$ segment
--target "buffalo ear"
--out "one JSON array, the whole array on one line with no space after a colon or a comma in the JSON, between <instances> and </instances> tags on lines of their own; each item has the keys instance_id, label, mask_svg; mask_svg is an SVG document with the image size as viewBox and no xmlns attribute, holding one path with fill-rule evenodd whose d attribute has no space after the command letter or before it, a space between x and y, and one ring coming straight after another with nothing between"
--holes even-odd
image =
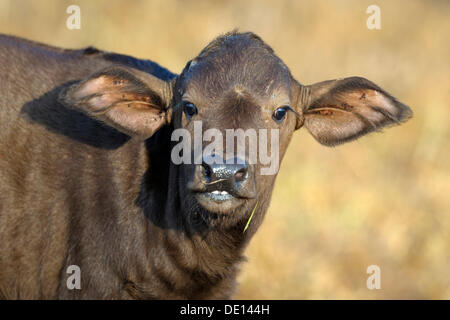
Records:
<instances>
[{"instance_id":1,"label":"buffalo ear","mask_svg":"<svg viewBox=\"0 0 450 320\"><path fill-rule=\"evenodd\" d=\"M94 118L104 122L124 133L133 136L148 138L154 134L158 129L166 123L168 114L168 108L171 98L170 83L161 80L150 74L126 67L112 67L96 73L60 92L59 100L64 104L72 108L80 110Z\"/></svg>"},{"instance_id":2,"label":"buffalo ear","mask_svg":"<svg viewBox=\"0 0 450 320\"><path fill-rule=\"evenodd\" d=\"M379 130L384 127L402 123L412 117L411 109L397 100L389 94L367 79L359 77L344 78L344 79L325 81L301 88L303 95L308 97L304 100L309 102L302 106L304 125L317 141L327 146L333 146L353 140L368 133Z\"/></svg>"}]
</instances>

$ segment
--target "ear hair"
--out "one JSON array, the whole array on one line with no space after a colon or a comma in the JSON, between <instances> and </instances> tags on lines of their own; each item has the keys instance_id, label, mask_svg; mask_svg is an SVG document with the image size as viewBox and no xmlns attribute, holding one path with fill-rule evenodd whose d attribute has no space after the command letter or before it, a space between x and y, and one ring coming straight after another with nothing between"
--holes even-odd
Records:
<instances>
[{"instance_id":1,"label":"ear hair","mask_svg":"<svg viewBox=\"0 0 450 320\"><path fill-rule=\"evenodd\" d=\"M130 135L135 135L148 138L166 122L166 112L170 93L169 84L149 74L129 68L119 67L113 67L96 73L84 80L71 86L61 92L60 99L64 104L82 111Z\"/></svg>"},{"instance_id":2,"label":"ear hair","mask_svg":"<svg viewBox=\"0 0 450 320\"><path fill-rule=\"evenodd\" d=\"M411 109L368 80L360 77L347 78L322 82L300 89L305 92L309 91L307 100L303 98L302 108L304 119L304 125L313 136L321 143L328 146L332 146L356 139L367 133L380 130L381 128L401 123L407 121L412 115Z\"/></svg>"}]
</instances>

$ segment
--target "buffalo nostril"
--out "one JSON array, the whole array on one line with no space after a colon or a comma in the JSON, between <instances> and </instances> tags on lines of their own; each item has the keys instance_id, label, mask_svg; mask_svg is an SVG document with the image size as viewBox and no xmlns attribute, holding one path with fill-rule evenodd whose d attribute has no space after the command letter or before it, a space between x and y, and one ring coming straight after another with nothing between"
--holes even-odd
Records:
<instances>
[{"instance_id":1,"label":"buffalo nostril","mask_svg":"<svg viewBox=\"0 0 450 320\"><path fill-rule=\"evenodd\" d=\"M249 173L247 164L243 161L238 159L234 159L233 163L227 163L227 161L217 162L208 163L207 161L203 161L202 166L202 173L203 177L207 179L207 183L212 183L228 181L231 182L240 182L244 181L248 179Z\"/></svg>"},{"instance_id":2,"label":"buffalo nostril","mask_svg":"<svg viewBox=\"0 0 450 320\"><path fill-rule=\"evenodd\" d=\"M236 171L236 173L234 175L235 180L237 181L241 181L246 179L247 172L247 168L245 167L243 168L242 168Z\"/></svg>"},{"instance_id":3,"label":"buffalo nostril","mask_svg":"<svg viewBox=\"0 0 450 320\"><path fill-rule=\"evenodd\" d=\"M212 173L212 169L211 169L210 165L206 164L208 163L203 162L202 165L205 177L210 178L211 178Z\"/></svg>"}]
</instances>

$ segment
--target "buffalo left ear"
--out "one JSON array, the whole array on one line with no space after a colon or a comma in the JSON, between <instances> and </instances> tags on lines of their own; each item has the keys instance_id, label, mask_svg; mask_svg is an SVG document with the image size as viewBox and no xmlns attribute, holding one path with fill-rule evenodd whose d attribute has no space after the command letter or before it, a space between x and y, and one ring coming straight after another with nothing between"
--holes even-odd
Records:
<instances>
[{"instance_id":1,"label":"buffalo left ear","mask_svg":"<svg viewBox=\"0 0 450 320\"><path fill-rule=\"evenodd\" d=\"M81 111L92 117L104 122L113 127L131 136L138 136L145 139L150 137L168 121L169 115L168 107L172 96L170 83L161 80L150 74L126 67L112 67L96 73L85 79L67 88L60 93L59 100L67 106Z\"/></svg>"},{"instance_id":2,"label":"buffalo left ear","mask_svg":"<svg viewBox=\"0 0 450 320\"><path fill-rule=\"evenodd\" d=\"M359 77L351 77L343 79L326 81L301 88L302 95L306 97L306 104L301 106L304 118L304 125L317 141L327 146L333 146L356 139L368 133L379 130L384 127L404 122L413 116L411 109L397 100L389 94L367 79Z\"/></svg>"}]
</instances>

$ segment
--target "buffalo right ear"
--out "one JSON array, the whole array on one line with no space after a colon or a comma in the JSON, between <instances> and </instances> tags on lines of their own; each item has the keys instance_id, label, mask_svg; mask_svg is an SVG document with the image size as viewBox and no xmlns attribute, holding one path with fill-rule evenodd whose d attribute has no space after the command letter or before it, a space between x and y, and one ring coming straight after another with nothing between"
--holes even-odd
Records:
<instances>
[{"instance_id":1,"label":"buffalo right ear","mask_svg":"<svg viewBox=\"0 0 450 320\"><path fill-rule=\"evenodd\" d=\"M359 77L352 77L342 79L326 81L299 88L308 102L299 106L304 117L298 120L297 129L303 124L318 142L327 146L333 146L356 139L364 135L392 125L400 124L411 118L413 113L409 107L400 102L388 93L367 79Z\"/></svg>"},{"instance_id":2,"label":"buffalo right ear","mask_svg":"<svg viewBox=\"0 0 450 320\"><path fill-rule=\"evenodd\" d=\"M80 110L93 117L108 124L122 132L132 136L138 136L145 139L150 137L162 126L166 123L169 116L168 106L172 97L171 84L157 78L150 74L126 67L112 67L96 73L86 79L67 88L60 93L59 100L66 106Z\"/></svg>"}]
</instances>

